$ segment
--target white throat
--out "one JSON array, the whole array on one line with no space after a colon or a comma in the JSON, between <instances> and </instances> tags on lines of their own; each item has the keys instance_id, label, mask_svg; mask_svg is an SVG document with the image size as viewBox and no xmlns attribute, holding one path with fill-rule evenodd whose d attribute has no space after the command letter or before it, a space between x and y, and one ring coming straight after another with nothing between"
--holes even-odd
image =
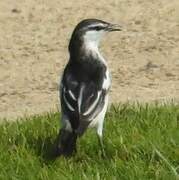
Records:
<instances>
[{"instance_id":1,"label":"white throat","mask_svg":"<svg viewBox=\"0 0 179 180\"><path fill-rule=\"evenodd\" d=\"M106 62L100 53L98 47L101 39L104 34L104 31L90 31L86 32L86 33L83 38L84 42L84 47L87 52L91 53L95 56L98 56L98 59L102 61L102 62L106 64Z\"/></svg>"}]
</instances>

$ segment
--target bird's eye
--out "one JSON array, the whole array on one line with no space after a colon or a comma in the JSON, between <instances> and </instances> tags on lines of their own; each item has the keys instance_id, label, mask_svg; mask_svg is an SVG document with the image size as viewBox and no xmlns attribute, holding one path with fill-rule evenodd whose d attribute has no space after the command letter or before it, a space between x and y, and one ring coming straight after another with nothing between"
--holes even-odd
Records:
<instances>
[{"instance_id":1,"label":"bird's eye","mask_svg":"<svg viewBox=\"0 0 179 180\"><path fill-rule=\"evenodd\" d=\"M97 31L104 29L102 28L104 27L99 26L97 26L93 28Z\"/></svg>"}]
</instances>

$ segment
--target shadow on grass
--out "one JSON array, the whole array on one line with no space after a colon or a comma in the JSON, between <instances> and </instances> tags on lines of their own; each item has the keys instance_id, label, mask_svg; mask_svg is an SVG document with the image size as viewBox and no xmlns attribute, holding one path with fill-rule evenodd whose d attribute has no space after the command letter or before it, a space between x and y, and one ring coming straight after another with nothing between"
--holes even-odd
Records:
<instances>
[{"instance_id":1,"label":"shadow on grass","mask_svg":"<svg viewBox=\"0 0 179 180\"><path fill-rule=\"evenodd\" d=\"M57 158L56 153L56 139L55 141L54 137L48 136L50 137L40 137L40 136L37 138L31 138L30 141L27 142L28 149L32 150L35 154L40 160L41 161L46 164L53 163L56 159Z\"/></svg>"},{"instance_id":2,"label":"shadow on grass","mask_svg":"<svg viewBox=\"0 0 179 180\"><path fill-rule=\"evenodd\" d=\"M34 151L36 155L40 160L41 162L46 164L47 165L52 163L56 161L55 160L60 158L61 156L60 157L56 155L56 147L57 141L54 137L56 136L50 137L50 136L45 138L39 137L36 139L31 139L31 143L33 140L33 144L32 147L30 142L28 146L31 146L30 148ZM68 159L72 158L73 160L77 162L81 160L82 162L85 158L86 161L91 161L91 159L95 159L97 155L97 157L102 160L110 160L114 158L115 154L115 152L111 152L111 150L108 150L110 149L106 147L106 156L104 157L102 153L100 145L99 146L98 142L93 142L95 143L91 145L92 150L88 149L86 150L79 148L78 148L77 152L71 156L64 156ZM89 145L85 143L87 145L83 145L86 147ZM88 150L91 152L93 153L89 153ZM79 144L76 146L80 146L80 144ZM57 134L56 137L57 139ZM80 143L79 141L78 143ZM80 142L80 139L79 140Z\"/></svg>"}]
</instances>

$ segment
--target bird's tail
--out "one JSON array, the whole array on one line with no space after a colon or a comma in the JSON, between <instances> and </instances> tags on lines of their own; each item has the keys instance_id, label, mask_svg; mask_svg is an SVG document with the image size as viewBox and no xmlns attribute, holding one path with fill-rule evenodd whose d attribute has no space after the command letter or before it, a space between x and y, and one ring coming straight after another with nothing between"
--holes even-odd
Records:
<instances>
[{"instance_id":1,"label":"bird's tail","mask_svg":"<svg viewBox=\"0 0 179 180\"><path fill-rule=\"evenodd\" d=\"M62 155L67 156L71 156L75 151L76 153L76 148L77 134L75 132L71 132L64 129L61 129L58 136L57 141L56 155L58 156Z\"/></svg>"}]
</instances>

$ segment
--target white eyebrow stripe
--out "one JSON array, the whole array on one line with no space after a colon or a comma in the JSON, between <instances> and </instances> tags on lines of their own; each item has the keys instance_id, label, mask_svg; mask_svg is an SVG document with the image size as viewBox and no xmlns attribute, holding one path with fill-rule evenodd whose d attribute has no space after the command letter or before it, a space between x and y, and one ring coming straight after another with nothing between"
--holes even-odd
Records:
<instances>
[{"instance_id":1,"label":"white eyebrow stripe","mask_svg":"<svg viewBox=\"0 0 179 180\"><path fill-rule=\"evenodd\" d=\"M105 27L105 25L101 23L96 23L98 24L93 24L87 26L92 28L93 27L99 26L104 27Z\"/></svg>"},{"instance_id":2,"label":"white eyebrow stripe","mask_svg":"<svg viewBox=\"0 0 179 180\"><path fill-rule=\"evenodd\" d=\"M84 115L88 115L94 108L98 102L101 92L100 90L97 95L97 98L96 99L90 107L89 107L87 111L82 114Z\"/></svg>"},{"instance_id":3,"label":"white eyebrow stripe","mask_svg":"<svg viewBox=\"0 0 179 180\"><path fill-rule=\"evenodd\" d=\"M75 96L71 90L68 90L69 93L72 99L76 101L77 100Z\"/></svg>"}]
</instances>

